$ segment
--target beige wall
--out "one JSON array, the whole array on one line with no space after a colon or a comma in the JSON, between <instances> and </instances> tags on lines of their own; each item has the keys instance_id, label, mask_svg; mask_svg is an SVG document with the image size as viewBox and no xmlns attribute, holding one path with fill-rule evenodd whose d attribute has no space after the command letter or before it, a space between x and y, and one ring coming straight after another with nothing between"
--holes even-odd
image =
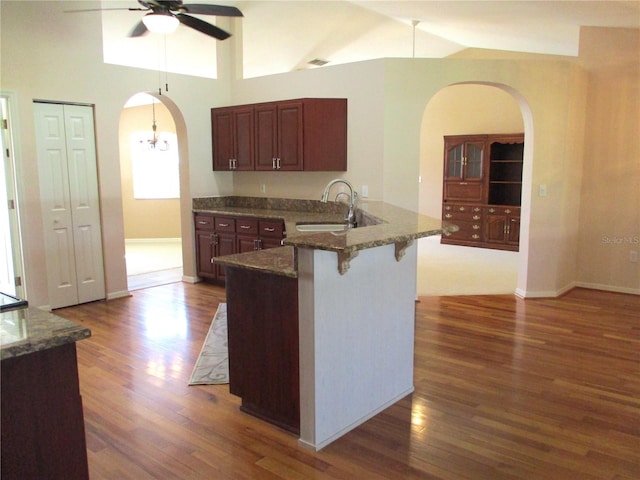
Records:
<instances>
[{"instance_id":1,"label":"beige wall","mask_svg":"<svg viewBox=\"0 0 640 480\"><path fill-rule=\"evenodd\" d=\"M135 199L133 193L132 162L130 144L130 136L133 132L150 130L152 121L152 109L150 105L123 109L120 121L119 135L120 149L120 164L122 180L122 194L124 233L126 239L159 238L181 238L180 211L180 199ZM169 110L162 104L155 104L155 113L158 132L176 133L175 124Z\"/></svg>"},{"instance_id":2,"label":"beige wall","mask_svg":"<svg viewBox=\"0 0 640 480\"><path fill-rule=\"evenodd\" d=\"M524 295L555 295L581 282L640 292L637 271L621 264L617 249L598 245L601 231L637 232L638 200L632 183L638 184L637 58L625 67L607 65L598 76L566 59L393 59L368 61L240 81L231 79L237 67L236 36L219 44L220 80L174 75L169 75L170 91L160 98L172 113L181 144L181 218L185 275L194 276L193 239L190 210L191 197L227 194L260 195L260 183L267 183L267 196L318 198L326 182L337 175L351 179L357 188L368 184L371 197L416 210L419 206L419 182L423 116L431 98L450 85L467 82L497 85L509 92L522 110L527 143L524 172L522 261L517 288ZM157 88L157 72L102 64L100 16L85 15L82 22L62 12L75 6L64 2L5 2L1 2L1 90L14 92L17 103L17 140L19 193L21 201L28 299L36 306L47 304L38 182L35 154L32 102L33 98L95 104L107 292L111 298L127 293L124 260L124 230L118 133L120 114L127 99L135 93ZM348 173L293 173L211 172L210 107L249 102L293 98L307 96L347 97L349 101ZM601 55L595 42L586 49L594 52L591 61L597 65L623 46L614 31L605 31L607 54ZM618 181L603 181L612 170L602 165L619 161L614 170ZM548 186L548 197L532 196L541 182ZM592 217L586 201L603 204ZM585 264L597 253L598 262L585 268ZM625 218L616 214L620 205ZM585 150L584 129L588 131Z\"/></svg>"},{"instance_id":3,"label":"beige wall","mask_svg":"<svg viewBox=\"0 0 640 480\"><path fill-rule=\"evenodd\" d=\"M578 249L579 268L576 276L579 284L588 287L609 289L613 285L618 290L640 292L640 263L630 263L630 253L640 251L640 30L591 28L581 29L580 59L589 73L588 98L586 113L586 138L584 152L584 171L580 210L580 223Z\"/></svg>"}]
</instances>

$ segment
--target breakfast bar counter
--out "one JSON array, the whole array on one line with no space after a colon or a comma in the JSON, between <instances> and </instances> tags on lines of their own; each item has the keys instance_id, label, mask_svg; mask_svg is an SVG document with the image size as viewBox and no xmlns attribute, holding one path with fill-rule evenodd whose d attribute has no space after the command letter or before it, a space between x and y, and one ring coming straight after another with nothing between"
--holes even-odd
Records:
<instances>
[{"instance_id":1,"label":"breakfast bar counter","mask_svg":"<svg viewBox=\"0 0 640 480\"><path fill-rule=\"evenodd\" d=\"M440 221L381 202L359 202L355 211L357 228L342 227L347 206L339 203L232 197L219 200L194 201L194 209L214 213L265 217L285 220L286 231L283 247L216 257L213 262L225 266L229 344L230 392L241 397L243 410L299 435L299 444L315 450L321 449L413 391L413 365L417 259L416 239L456 229ZM333 223L330 231L313 231L314 224Z\"/></svg>"}]
</instances>

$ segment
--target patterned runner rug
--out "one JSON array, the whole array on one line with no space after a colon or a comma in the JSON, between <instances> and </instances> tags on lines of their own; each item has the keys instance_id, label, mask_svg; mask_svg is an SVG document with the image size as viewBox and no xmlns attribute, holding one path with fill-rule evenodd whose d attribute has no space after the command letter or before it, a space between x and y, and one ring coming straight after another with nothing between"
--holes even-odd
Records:
<instances>
[{"instance_id":1,"label":"patterned runner rug","mask_svg":"<svg viewBox=\"0 0 640 480\"><path fill-rule=\"evenodd\" d=\"M221 303L212 321L212 323L190 378L189 385L213 384L227 384L229 375L228 358L228 345L227 328L226 303Z\"/></svg>"}]
</instances>

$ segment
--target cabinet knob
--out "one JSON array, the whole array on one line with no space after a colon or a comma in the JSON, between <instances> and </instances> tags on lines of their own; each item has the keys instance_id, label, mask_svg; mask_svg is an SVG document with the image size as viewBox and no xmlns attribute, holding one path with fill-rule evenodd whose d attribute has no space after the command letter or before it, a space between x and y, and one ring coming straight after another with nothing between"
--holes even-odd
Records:
<instances>
[{"instance_id":1,"label":"cabinet knob","mask_svg":"<svg viewBox=\"0 0 640 480\"><path fill-rule=\"evenodd\" d=\"M476 230L480 229L480 226L476 224L474 224L472 228L475 230Z\"/></svg>"},{"instance_id":2,"label":"cabinet knob","mask_svg":"<svg viewBox=\"0 0 640 480\"><path fill-rule=\"evenodd\" d=\"M512 213L511 212L511 210L509 209L505 209L505 213L508 214Z\"/></svg>"},{"instance_id":3,"label":"cabinet knob","mask_svg":"<svg viewBox=\"0 0 640 480\"><path fill-rule=\"evenodd\" d=\"M480 216L478 215L474 215L473 218L475 220L479 220L480 218Z\"/></svg>"},{"instance_id":4,"label":"cabinet knob","mask_svg":"<svg viewBox=\"0 0 640 480\"><path fill-rule=\"evenodd\" d=\"M219 223L218 226L221 227L229 227L229 224L227 223Z\"/></svg>"},{"instance_id":5,"label":"cabinet knob","mask_svg":"<svg viewBox=\"0 0 640 480\"><path fill-rule=\"evenodd\" d=\"M476 240L480 238L480 236L476 234L473 234L472 237L475 241Z\"/></svg>"},{"instance_id":6,"label":"cabinet knob","mask_svg":"<svg viewBox=\"0 0 640 480\"><path fill-rule=\"evenodd\" d=\"M452 218L452 214L447 213L446 215L445 213L445 218Z\"/></svg>"},{"instance_id":7,"label":"cabinet knob","mask_svg":"<svg viewBox=\"0 0 640 480\"><path fill-rule=\"evenodd\" d=\"M464 211L467 209L463 206L461 206L460 208L459 206L459 211Z\"/></svg>"},{"instance_id":8,"label":"cabinet knob","mask_svg":"<svg viewBox=\"0 0 640 480\"><path fill-rule=\"evenodd\" d=\"M266 227L262 230L269 232L274 232L275 230L275 228L271 227Z\"/></svg>"},{"instance_id":9,"label":"cabinet knob","mask_svg":"<svg viewBox=\"0 0 640 480\"><path fill-rule=\"evenodd\" d=\"M249 225L240 225L240 228L243 229L249 229L252 227Z\"/></svg>"},{"instance_id":10,"label":"cabinet knob","mask_svg":"<svg viewBox=\"0 0 640 480\"><path fill-rule=\"evenodd\" d=\"M490 208L489 211L490 213L494 213L495 211L495 209L494 208Z\"/></svg>"}]
</instances>

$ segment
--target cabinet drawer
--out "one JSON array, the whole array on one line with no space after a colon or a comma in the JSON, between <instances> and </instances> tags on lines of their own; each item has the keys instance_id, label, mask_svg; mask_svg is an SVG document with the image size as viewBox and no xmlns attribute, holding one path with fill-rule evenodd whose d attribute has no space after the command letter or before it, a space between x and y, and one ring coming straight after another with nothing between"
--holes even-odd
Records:
<instances>
[{"instance_id":1,"label":"cabinet drawer","mask_svg":"<svg viewBox=\"0 0 640 480\"><path fill-rule=\"evenodd\" d=\"M459 230L456 232L452 232L448 237L449 239L456 240L461 240L468 241L479 242L483 240L483 232L482 223L478 222L459 222L451 222L458 226Z\"/></svg>"},{"instance_id":2,"label":"cabinet drawer","mask_svg":"<svg viewBox=\"0 0 640 480\"><path fill-rule=\"evenodd\" d=\"M476 213L468 212L470 213L448 212L443 212L443 220L451 222L459 221L478 222L482 222L482 213Z\"/></svg>"},{"instance_id":3,"label":"cabinet drawer","mask_svg":"<svg viewBox=\"0 0 640 480\"><path fill-rule=\"evenodd\" d=\"M520 207L511 207L493 206L483 208L486 215L505 215L520 216Z\"/></svg>"},{"instance_id":4,"label":"cabinet drawer","mask_svg":"<svg viewBox=\"0 0 640 480\"><path fill-rule=\"evenodd\" d=\"M284 234L284 223L280 221L272 221L260 220L259 223L259 234L261 237L278 238L283 238Z\"/></svg>"},{"instance_id":5,"label":"cabinet drawer","mask_svg":"<svg viewBox=\"0 0 640 480\"><path fill-rule=\"evenodd\" d=\"M443 220L452 222L457 221L480 222L482 221L483 210L482 207L475 205L461 205L456 204L452 205L444 205L442 217Z\"/></svg>"},{"instance_id":6,"label":"cabinet drawer","mask_svg":"<svg viewBox=\"0 0 640 480\"><path fill-rule=\"evenodd\" d=\"M257 235L258 231L258 221L255 219L248 219L236 218L236 231L238 234L249 235Z\"/></svg>"},{"instance_id":7,"label":"cabinet drawer","mask_svg":"<svg viewBox=\"0 0 640 480\"><path fill-rule=\"evenodd\" d=\"M196 230L213 231L214 229L214 220L213 216L204 214L195 214L194 218L195 228Z\"/></svg>"},{"instance_id":8,"label":"cabinet drawer","mask_svg":"<svg viewBox=\"0 0 640 480\"><path fill-rule=\"evenodd\" d=\"M235 219L228 217L215 217L214 230L217 232L235 232Z\"/></svg>"},{"instance_id":9,"label":"cabinet drawer","mask_svg":"<svg viewBox=\"0 0 640 480\"><path fill-rule=\"evenodd\" d=\"M477 205L445 204L443 207L443 211L449 212L468 213L482 213L482 207Z\"/></svg>"}]
</instances>

